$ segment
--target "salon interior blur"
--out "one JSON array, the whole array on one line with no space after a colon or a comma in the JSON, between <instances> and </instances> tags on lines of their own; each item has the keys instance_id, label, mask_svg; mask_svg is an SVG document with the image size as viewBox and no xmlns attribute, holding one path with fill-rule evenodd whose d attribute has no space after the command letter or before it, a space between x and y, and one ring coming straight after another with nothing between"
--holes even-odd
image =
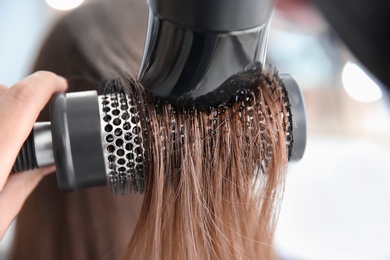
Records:
<instances>
[{"instance_id":1,"label":"salon interior blur","mask_svg":"<svg viewBox=\"0 0 390 260\"><path fill-rule=\"evenodd\" d=\"M390 172L387 165L390 155L390 101L388 92L359 62L340 39L337 34L316 8L309 4L280 5L274 13L270 31L267 58L281 73L288 72L294 75L304 94L306 105L308 135L306 151L303 159L296 163L290 163L287 183L275 237L275 243L280 259L390 259ZM91 0L2 0L0 4L0 82L9 86L29 74L32 62L37 54L37 50L54 21L59 17ZM0 259L7 259L7 253L13 238L13 226L0 243Z\"/></svg>"}]
</instances>

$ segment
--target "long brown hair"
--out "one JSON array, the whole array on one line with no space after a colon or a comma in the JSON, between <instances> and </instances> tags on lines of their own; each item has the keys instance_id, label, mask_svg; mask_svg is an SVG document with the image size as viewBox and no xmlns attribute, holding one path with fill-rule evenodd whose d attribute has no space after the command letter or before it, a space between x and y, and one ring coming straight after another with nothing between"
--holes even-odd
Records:
<instances>
[{"instance_id":1,"label":"long brown hair","mask_svg":"<svg viewBox=\"0 0 390 260\"><path fill-rule=\"evenodd\" d=\"M235 102L227 107L211 108L207 111L181 108L152 97L140 87L130 85L129 95L131 99L138 100L144 110L142 123L145 127L143 139L147 141L146 146L146 154L148 169L147 183L141 215L127 253L128 259L273 259L272 239L283 188L287 160L286 135L289 129L285 94L276 75L265 69L253 85L252 78L239 77L240 84L246 85L249 92L245 94L238 94Z\"/></svg>"},{"instance_id":2,"label":"long brown hair","mask_svg":"<svg viewBox=\"0 0 390 260\"><path fill-rule=\"evenodd\" d=\"M57 191L54 175L42 182L27 202L18 219L13 259L118 259L125 255L126 259L273 259L272 238L284 183L285 169L287 162L286 139L287 111L285 105L285 95L275 75L265 70L257 79L249 94L241 96L229 107L201 111L176 107L151 95L133 80L141 59L147 15L144 1L113 1L83 7L63 18L55 27L44 45L34 68L54 71L75 82L73 90L93 88L101 78L118 78L131 99L141 101L138 106L142 114L143 137L148 165L146 184L140 216L132 236L135 221L138 216L137 197L117 197L110 194L107 188L98 188L67 194ZM240 78L250 86L250 79ZM123 251L131 237L130 245Z\"/></svg>"}]
</instances>

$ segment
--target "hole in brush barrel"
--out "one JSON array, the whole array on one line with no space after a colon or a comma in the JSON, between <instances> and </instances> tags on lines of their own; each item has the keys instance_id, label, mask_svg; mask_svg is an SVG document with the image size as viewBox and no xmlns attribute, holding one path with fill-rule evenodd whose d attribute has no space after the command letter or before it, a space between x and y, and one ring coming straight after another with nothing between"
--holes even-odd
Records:
<instances>
[{"instance_id":1,"label":"hole in brush barrel","mask_svg":"<svg viewBox=\"0 0 390 260\"><path fill-rule=\"evenodd\" d=\"M104 129L105 129L106 132L111 132L113 128L112 125L108 124L109 125L106 125Z\"/></svg>"},{"instance_id":2,"label":"hole in brush barrel","mask_svg":"<svg viewBox=\"0 0 390 260\"><path fill-rule=\"evenodd\" d=\"M119 126L121 124L121 120L119 118L115 118L113 121L113 123L115 126Z\"/></svg>"},{"instance_id":3,"label":"hole in brush barrel","mask_svg":"<svg viewBox=\"0 0 390 260\"><path fill-rule=\"evenodd\" d=\"M126 161L125 160L121 158L122 159L118 159L117 162L119 165L124 165Z\"/></svg>"},{"instance_id":4,"label":"hole in brush barrel","mask_svg":"<svg viewBox=\"0 0 390 260\"><path fill-rule=\"evenodd\" d=\"M110 143L114 141L114 139L113 135L110 134L106 136L106 140L109 144Z\"/></svg>"},{"instance_id":5,"label":"hole in brush barrel","mask_svg":"<svg viewBox=\"0 0 390 260\"><path fill-rule=\"evenodd\" d=\"M109 153L113 153L115 151L115 147L113 145L109 145L108 147L107 145L107 150Z\"/></svg>"},{"instance_id":6,"label":"hole in brush barrel","mask_svg":"<svg viewBox=\"0 0 390 260\"><path fill-rule=\"evenodd\" d=\"M138 124L140 120L138 116L135 116L131 118L131 122L134 124Z\"/></svg>"},{"instance_id":7,"label":"hole in brush barrel","mask_svg":"<svg viewBox=\"0 0 390 260\"><path fill-rule=\"evenodd\" d=\"M124 112L121 117L122 117L123 120L127 120L131 117L130 116L128 112Z\"/></svg>"},{"instance_id":8,"label":"hole in brush barrel","mask_svg":"<svg viewBox=\"0 0 390 260\"><path fill-rule=\"evenodd\" d=\"M130 141L132 139L132 135L130 133L126 133L124 137L124 138L126 141Z\"/></svg>"},{"instance_id":9,"label":"hole in brush barrel","mask_svg":"<svg viewBox=\"0 0 390 260\"><path fill-rule=\"evenodd\" d=\"M114 161L116 157L114 155L110 155L109 154L108 159L110 162L114 162Z\"/></svg>"},{"instance_id":10,"label":"hole in brush barrel","mask_svg":"<svg viewBox=\"0 0 390 260\"><path fill-rule=\"evenodd\" d=\"M120 136L121 136L123 132L122 129L118 128L116 128L114 132L115 135L119 137Z\"/></svg>"},{"instance_id":11,"label":"hole in brush barrel","mask_svg":"<svg viewBox=\"0 0 390 260\"><path fill-rule=\"evenodd\" d=\"M126 130L130 130L131 128L131 124L128 122L127 122L123 124L123 129Z\"/></svg>"},{"instance_id":12,"label":"hole in brush barrel","mask_svg":"<svg viewBox=\"0 0 390 260\"><path fill-rule=\"evenodd\" d=\"M122 139L117 139L115 142L116 146L118 147L122 147L124 142Z\"/></svg>"},{"instance_id":13,"label":"hole in brush barrel","mask_svg":"<svg viewBox=\"0 0 390 260\"><path fill-rule=\"evenodd\" d=\"M141 128L137 126L133 128L132 132L135 134L139 134L141 132Z\"/></svg>"},{"instance_id":14,"label":"hole in brush barrel","mask_svg":"<svg viewBox=\"0 0 390 260\"><path fill-rule=\"evenodd\" d=\"M111 116L109 115L107 115L103 117L103 119L106 123L107 122L111 121Z\"/></svg>"},{"instance_id":15,"label":"hole in brush barrel","mask_svg":"<svg viewBox=\"0 0 390 260\"><path fill-rule=\"evenodd\" d=\"M125 149L128 151L132 151L133 149L133 145L131 143L127 143L125 146Z\"/></svg>"},{"instance_id":16,"label":"hole in brush barrel","mask_svg":"<svg viewBox=\"0 0 390 260\"><path fill-rule=\"evenodd\" d=\"M136 154L141 154L142 152L142 148L140 147L136 147L134 150Z\"/></svg>"},{"instance_id":17,"label":"hole in brush barrel","mask_svg":"<svg viewBox=\"0 0 390 260\"><path fill-rule=\"evenodd\" d=\"M136 138L135 136L133 140L136 145L142 144L141 143L141 139L140 138L136 136Z\"/></svg>"},{"instance_id":18,"label":"hole in brush barrel","mask_svg":"<svg viewBox=\"0 0 390 260\"><path fill-rule=\"evenodd\" d=\"M126 159L131 160L135 159L134 158L134 155L132 153L128 153L127 155L126 153ZM127 150L129 150L128 148Z\"/></svg>"}]
</instances>

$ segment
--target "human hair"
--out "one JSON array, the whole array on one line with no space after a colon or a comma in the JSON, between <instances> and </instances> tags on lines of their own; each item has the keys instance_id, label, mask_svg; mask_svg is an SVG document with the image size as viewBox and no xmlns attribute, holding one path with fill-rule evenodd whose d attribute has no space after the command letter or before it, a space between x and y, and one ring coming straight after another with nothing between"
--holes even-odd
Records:
<instances>
[{"instance_id":1,"label":"human hair","mask_svg":"<svg viewBox=\"0 0 390 260\"><path fill-rule=\"evenodd\" d=\"M287 110L285 106L284 92L277 80L267 81L276 77L265 70L257 79L255 86L245 95L241 96L229 107L211 108L207 111L177 107L154 97L134 86L129 93L130 99L141 100L141 107L146 108L142 115L142 125L146 125L146 153L148 173L144 200L139 221L127 252L128 259L273 259L272 239L281 193L283 189L285 167L287 162L286 139L287 126L286 121ZM240 81L250 89L251 79L241 77Z\"/></svg>"},{"instance_id":2,"label":"human hair","mask_svg":"<svg viewBox=\"0 0 390 260\"><path fill-rule=\"evenodd\" d=\"M97 86L100 79L111 79L112 83L123 87L130 100L136 100L140 114L145 152L145 189L143 197L118 197L111 195L106 187L90 189L67 194L58 191L53 176L42 182L26 203L18 218L13 258L18 259L219 259L271 259L275 257L272 246L272 240L283 190L287 161L288 112L285 103L286 95L277 76L272 70L261 69L255 78L248 78L244 75L237 77L237 84L247 87L248 91L226 106L204 110L178 107L149 93L134 79L141 59L147 15L144 1L112 1L86 5L64 17L56 24L43 45L33 70L50 70L68 78L72 91L89 89ZM141 198L142 204L138 219L137 203Z\"/></svg>"}]
</instances>

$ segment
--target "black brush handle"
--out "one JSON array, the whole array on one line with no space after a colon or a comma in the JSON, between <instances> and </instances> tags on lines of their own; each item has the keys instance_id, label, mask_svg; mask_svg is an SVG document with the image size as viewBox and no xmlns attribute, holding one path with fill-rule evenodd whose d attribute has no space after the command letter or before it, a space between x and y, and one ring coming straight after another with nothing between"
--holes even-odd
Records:
<instances>
[{"instance_id":1,"label":"black brush handle","mask_svg":"<svg viewBox=\"0 0 390 260\"><path fill-rule=\"evenodd\" d=\"M69 191L81 188L104 185L107 183L107 179L103 152L100 117L98 96L96 91L85 91L87 92L67 93L58 93L52 99L50 106L51 122L39 122L35 123L33 129L22 147L11 170L12 173L21 172L52 165L56 165L57 178L59 186L61 190Z\"/></svg>"},{"instance_id":2,"label":"black brush handle","mask_svg":"<svg viewBox=\"0 0 390 260\"><path fill-rule=\"evenodd\" d=\"M34 135L32 130L27 139L24 143L18 155L14 165L12 168L12 173L20 172L34 169L38 168L38 165L35 152L34 141Z\"/></svg>"},{"instance_id":3,"label":"black brush handle","mask_svg":"<svg viewBox=\"0 0 390 260\"><path fill-rule=\"evenodd\" d=\"M51 122L36 122L31 132L21 148L19 153L17 157L11 172L13 173L26 171L51 165L54 165L54 160L52 139L51 132Z\"/></svg>"}]
</instances>

